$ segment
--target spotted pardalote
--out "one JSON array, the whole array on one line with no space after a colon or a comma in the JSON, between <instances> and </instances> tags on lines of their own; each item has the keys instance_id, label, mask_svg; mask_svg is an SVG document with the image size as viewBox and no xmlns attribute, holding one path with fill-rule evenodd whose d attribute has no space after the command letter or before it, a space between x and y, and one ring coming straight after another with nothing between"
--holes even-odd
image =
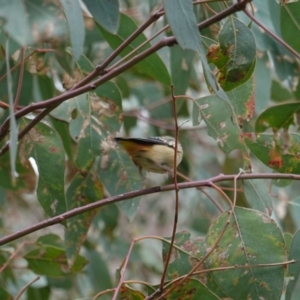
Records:
<instances>
[{"instance_id":1,"label":"spotted pardalote","mask_svg":"<svg viewBox=\"0 0 300 300\"><path fill-rule=\"evenodd\" d=\"M142 169L150 172L159 173L165 173L167 172L172 173L174 168L174 162L175 140L172 136L163 136L159 137L137 138L130 138L116 137L114 140L124 148L131 158L133 162L139 169L140 173ZM177 150L177 157L176 162L177 166L182 160L183 154L183 150L181 145L178 141Z\"/></svg>"}]
</instances>

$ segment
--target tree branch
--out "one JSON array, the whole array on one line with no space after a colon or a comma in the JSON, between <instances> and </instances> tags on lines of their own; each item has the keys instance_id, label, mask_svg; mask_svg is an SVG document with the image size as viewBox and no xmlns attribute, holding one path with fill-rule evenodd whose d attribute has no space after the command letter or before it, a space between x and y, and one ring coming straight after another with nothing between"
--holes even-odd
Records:
<instances>
[{"instance_id":1,"label":"tree branch","mask_svg":"<svg viewBox=\"0 0 300 300\"><path fill-rule=\"evenodd\" d=\"M81 207L76 208L57 216L48 219L38 223L25 229L11 234L1 238L0 241L0 246L13 241L20 238L44 228L63 222L65 220L94 209L105 206L112 203L116 203L121 201L138 197L138 196L156 193L166 191L174 190L175 188L174 184L163 186L158 186L150 188L128 192L121 195L112 196L105 199L100 200ZM196 187L210 187L214 183L226 181L230 180L235 180L236 175L227 175L222 174L206 180L187 182L177 184L179 190L184 189ZM283 179L300 180L300 175L293 174L267 173L262 174L243 174L238 177L237 180L254 179Z\"/></svg>"},{"instance_id":2,"label":"tree branch","mask_svg":"<svg viewBox=\"0 0 300 300\"><path fill-rule=\"evenodd\" d=\"M294 49L289 45L282 39L270 30L262 23L253 16L250 12L245 9L244 8L244 13L255 23L261 28L275 40L278 42L289 51L297 58L300 59L300 54Z\"/></svg>"}]
</instances>

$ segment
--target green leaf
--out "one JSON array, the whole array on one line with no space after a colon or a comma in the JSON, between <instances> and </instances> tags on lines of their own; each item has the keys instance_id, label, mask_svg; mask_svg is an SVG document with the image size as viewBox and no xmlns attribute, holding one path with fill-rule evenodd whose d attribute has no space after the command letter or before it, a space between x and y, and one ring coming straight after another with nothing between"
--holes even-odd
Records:
<instances>
[{"instance_id":1,"label":"green leaf","mask_svg":"<svg viewBox=\"0 0 300 300\"><path fill-rule=\"evenodd\" d=\"M60 2L56 1L32 0L27 0L22 2L26 8L25 14L29 24L29 29L32 41L30 50L31 52L37 48L40 48L39 52L44 48L51 48L55 51L46 53L46 57L55 57L68 72L71 72L74 65L69 62L66 55L66 49L69 45L69 31L65 13ZM79 46L78 42L82 37L79 30L77 37L72 28L72 34L71 43L75 46ZM54 67L55 60L51 60L51 68ZM80 51L83 49L74 49L76 55L76 50ZM47 65L44 71L49 71ZM73 12L69 14L73 16ZM81 30L84 30L84 25Z\"/></svg>"},{"instance_id":2,"label":"green leaf","mask_svg":"<svg viewBox=\"0 0 300 300\"><path fill-rule=\"evenodd\" d=\"M93 286L95 292L102 291L113 287L113 285L111 281L110 272L108 262L109 261L104 258L105 252L103 255L97 251L93 249L86 249L85 253L85 257L92 263L89 263L85 269L87 273L87 275ZM101 278L101 280L98 279Z\"/></svg>"},{"instance_id":3,"label":"green leaf","mask_svg":"<svg viewBox=\"0 0 300 300\"><path fill-rule=\"evenodd\" d=\"M34 89L30 92L32 92L33 96L32 96L36 102L43 100L46 100L52 97L55 93L55 89L54 84L50 77L46 76L47 75L42 74L36 78L34 76L33 78L31 74L27 77L31 76L30 77L32 81L31 85L33 86L28 88ZM37 61L40 59L46 59L44 55L42 58L36 57ZM27 90L26 95L28 98L28 91ZM32 99L28 100L31 101L31 100ZM28 84L27 82L26 85Z\"/></svg>"},{"instance_id":4,"label":"green leaf","mask_svg":"<svg viewBox=\"0 0 300 300\"><path fill-rule=\"evenodd\" d=\"M279 36L281 35L280 30L280 25L278 21L280 18L280 7L276 1L259 1L255 0L255 17L261 22L270 30ZM256 41L257 47L260 51L266 51L269 47L268 43L269 41L267 32L261 30L259 26L252 22L251 27ZM247 23L250 23L252 21L247 17Z\"/></svg>"},{"instance_id":5,"label":"green leaf","mask_svg":"<svg viewBox=\"0 0 300 300\"><path fill-rule=\"evenodd\" d=\"M3 26L6 33L8 35L12 38L18 43L23 46L30 44L32 41L31 32L28 21L26 17L27 14L25 8L23 1L16 0L8 1L4 0L0 0L0 6L1 8L0 13L0 17L5 21Z\"/></svg>"},{"instance_id":6,"label":"green leaf","mask_svg":"<svg viewBox=\"0 0 300 300\"><path fill-rule=\"evenodd\" d=\"M174 245L177 245L173 248L172 252L173 260L169 263L167 271L167 278L170 280L177 278L186 274L193 268L196 260L201 259L199 251L200 244L204 242L199 239L194 240L190 239L191 234L187 231L184 231L176 233L175 238ZM166 257L168 253L170 245L170 242L168 242L163 241L163 247L162 251L163 261L166 262ZM168 241L172 238L167 238Z\"/></svg>"},{"instance_id":7,"label":"green leaf","mask_svg":"<svg viewBox=\"0 0 300 300\"><path fill-rule=\"evenodd\" d=\"M285 103L274 106L267 109L261 114L258 117L255 124L255 132L259 133L263 132L270 128L271 128L273 132L277 132L280 128L287 129L294 124L294 114L298 114L300 110L300 102L291 102L289 103Z\"/></svg>"},{"instance_id":8,"label":"green leaf","mask_svg":"<svg viewBox=\"0 0 300 300\"><path fill-rule=\"evenodd\" d=\"M14 298L11 294L7 293L9 292L4 289L5 288L0 287L0 299L5 300L13 300Z\"/></svg>"},{"instance_id":9,"label":"green leaf","mask_svg":"<svg viewBox=\"0 0 300 300\"><path fill-rule=\"evenodd\" d=\"M282 233L274 221L268 216L259 212L254 210L236 207L235 210L235 215L231 217L229 225L226 227L228 213L225 213L215 221L209 230L206 239L207 252L214 244L226 226L225 232L217 247L212 253L206 261L207 267L212 268L227 267L234 266L235 269L215 271L212 274L217 283L230 298L235 299L280 299L283 287L284 277L284 265L272 266L267 266L267 264L286 262L286 251L285 242ZM266 264L264 267L251 266L251 265Z\"/></svg>"},{"instance_id":10,"label":"green leaf","mask_svg":"<svg viewBox=\"0 0 300 300\"><path fill-rule=\"evenodd\" d=\"M47 241L56 240L55 244L52 246L50 241L49 245L44 244L43 243L41 247L41 242L37 240L37 244L39 247L27 253L24 257L28 263L28 267L38 274L47 276L52 277L62 277L68 274L74 274L80 272L88 262L83 256L77 256L76 260L71 268L68 266L67 259L64 249L57 245L63 242L57 242L57 237L55 238L52 234L49 240L47 236Z\"/></svg>"},{"instance_id":11,"label":"green leaf","mask_svg":"<svg viewBox=\"0 0 300 300\"><path fill-rule=\"evenodd\" d=\"M58 215L66 211L66 206L64 192L65 153L62 142L56 131L43 123L38 123L34 128L29 131L20 142L19 154L22 162L26 163L29 157L33 157L36 162L39 174L37 190L37 196L39 201L46 213L50 216ZM30 120L23 118L20 123L23 129L29 122Z\"/></svg>"},{"instance_id":12,"label":"green leaf","mask_svg":"<svg viewBox=\"0 0 300 300\"><path fill-rule=\"evenodd\" d=\"M27 290L27 299L34 300L46 300L50 299L51 291L51 290L49 286L45 286L45 287L36 288L30 287Z\"/></svg>"},{"instance_id":13,"label":"green leaf","mask_svg":"<svg viewBox=\"0 0 300 300\"><path fill-rule=\"evenodd\" d=\"M61 0L61 4L63 5L64 11L66 15L68 22L69 29L72 48L73 59L73 63L78 60L83 50L85 34L85 27L82 13L80 5L78 1L78 0L69 1L67 0Z\"/></svg>"},{"instance_id":14,"label":"green leaf","mask_svg":"<svg viewBox=\"0 0 300 300\"><path fill-rule=\"evenodd\" d=\"M111 82L106 82L94 91L87 94L78 96L63 103L51 113L52 117L68 122L69 125L70 134L73 140L78 143L78 150L76 160L77 167L83 171L89 170L96 157L100 155L103 142L111 132L118 131L121 125L121 121L122 101L120 93L116 85Z\"/></svg>"},{"instance_id":15,"label":"green leaf","mask_svg":"<svg viewBox=\"0 0 300 300\"><path fill-rule=\"evenodd\" d=\"M79 59L76 61L76 65L80 71L82 75L87 75L94 70L94 67L90 60L84 55L80 55Z\"/></svg>"},{"instance_id":16,"label":"green leaf","mask_svg":"<svg viewBox=\"0 0 300 300\"><path fill-rule=\"evenodd\" d=\"M117 227L119 222L120 212L116 204L111 204L100 208L101 209L97 215L94 220L97 224L101 221L101 229L103 230L103 234L109 237L113 237L115 236L115 232L114 232Z\"/></svg>"},{"instance_id":17,"label":"green leaf","mask_svg":"<svg viewBox=\"0 0 300 300\"><path fill-rule=\"evenodd\" d=\"M122 194L129 191L137 190L141 189L142 185L142 176L138 173L138 169L132 162L129 156L123 150L117 151L112 148L108 148L108 150L102 155L100 163L98 165L98 173L103 185L110 195L117 195ZM139 198L135 198L131 200L130 199L124 200L118 203L118 205L125 213L131 221L134 217L138 208L139 202Z\"/></svg>"},{"instance_id":18,"label":"green leaf","mask_svg":"<svg viewBox=\"0 0 300 300\"><path fill-rule=\"evenodd\" d=\"M253 77L247 81L247 82L240 86L226 93L231 103L236 116L237 121L239 126L243 126L243 121L248 121L253 117L255 103L254 102L254 87ZM201 104L204 100L208 103L212 102L214 104L208 106L212 108L207 108L209 111L209 113L217 114L216 123L219 119L218 117L224 118L224 114L220 111L219 107L220 99L214 96L209 96L207 97L201 98ZM193 109L193 124L196 125L200 123L200 120L198 112L199 108L194 102ZM227 105L222 105L226 112L228 119L232 119L232 112L231 108ZM200 100L196 100L197 102Z\"/></svg>"},{"instance_id":19,"label":"green leaf","mask_svg":"<svg viewBox=\"0 0 300 300\"><path fill-rule=\"evenodd\" d=\"M271 181L274 186L281 187L286 187L292 183L294 181L292 180L287 179L283 179L277 178L279 179L272 179L272 181ZM276 173L275 170L274 173Z\"/></svg>"},{"instance_id":20,"label":"green leaf","mask_svg":"<svg viewBox=\"0 0 300 300\"><path fill-rule=\"evenodd\" d=\"M170 26L175 37L182 50L189 49L199 53L199 45L201 41L199 30L197 26L197 21L193 11L193 5L192 0L185 1L175 0L163 0L164 8L167 19Z\"/></svg>"},{"instance_id":21,"label":"green leaf","mask_svg":"<svg viewBox=\"0 0 300 300\"><path fill-rule=\"evenodd\" d=\"M84 0L84 2L96 21L108 31L114 34L118 32L117 31L119 26L119 5L118 0Z\"/></svg>"},{"instance_id":22,"label":"green leaf","mask_svg":"<svg viewBox=\"0 0 300 300\"><path fill-rule=\"evenodd\" d=\"M21 163L19 159L16 162L16 170L19 176L16 179L14 183L11 179L11 170L9 158L9 152L2 157L0 159L0 186L6 189L11 190L17 191L17 190L26 188L30 190L34 189L30 183L31 183L30 179L35 178L35 174L33 169L29 161L25 160Z\"/></svg>"},{"instance_id":23,"label":"green leaf","mask_svg":"<svg viewBox=\"0 0 300 300\"><path fill-rule=\"evenodd\" d=\"M64 290L69 290L72 286L72 279L75 277L73 276L66 276L62 277L47 277L47 281L51 287L55 289L58 288Z\"/></svg>"},{"instance_id":24,"label":"green leaf","mask_svg":"<svg viewBox=\"0 0 300 300\"><path fill-rule=\"evenodd\" d=\"M175 238L174 247L172 251L171 261L169 263L166 276L169 280L173 280L188 273L195 265L202 258L206 255L206 252L204 240L201 238L190 239L191 234L186 231L176 233ZM198 280L194 282L185 283L180 287L184 288L192 284L195 288L190 291L191 295L191 299L201 299L198 293L202 293L208 297L207 299L218 299L220 298L215 298L217 294L221 298L225 298L225 295L217 285L209 272L196 275L193 276ZM165 263L168 250L169 252L170 242L163 241L163 247L162 252L163 260ZM168 295L168 299L178 299L179 295L179 291L177 288L174 292ZM202 270L206 269L204 263L198 270ZM213 291L215 295L213 297L210 291ZM171 238L166 238L170 241Z\"/></svg>"},{"instance_id":25,"label":"green leaf","mask_svg":"<svg viewBox=\"0 0 300 300\"><path fill-rule=\"evenodd\" d=\"M121 93L123 99L124 98L129 98L130 94L130 85L129 87L130 80L128 80L125 76L119 75L115 80L115 82L117 85Z\"/></svg>"},{"instance_id":26,"label":"green leaf","mask_svg":"<svg viewBox=\"0 0 300 300\"><path fill-rule=\"evenodd\" d=\"M286 88L279 82L275 80L272 81L271 92L271 98L273 101L280 102L289 101L293 100L293 95L290 90L289 90Z\"/></svg>"},{"instance_id":27,"label":"green leaf","mask_svg":"<svg viewBox=\"0 0 300 300\"><path fill-rule=\"evenodd\" d=\"M64 248L64 244L60 237L58 235L52 234L49 234L42 236L37 239L36 244L37 245L43 247L51 247L59 249L63 249Z\"/></svg>"},{"instance_id":28,"label":"green leaf","mask_svg":"<svg viewBox=\"0 0 300 300\"><path fill-rule=\"evenodd\" d=\"M195 279L189 278L190 279L186 279L183 283L179 285L175 282L168 286L168 288L170 288L174 286L176 286L176 288L168 294L167 298L171 300L180 299L197 299L216 300L220 300L220 298L218 297L208 289L206 285Z\"/></svg>"},{"instance_id":29,"label":"green leaf","mask_svg":"<svg viewBox=\"0 0 300 300\"><path fill-rule=\"evenodd\" d=\"M60 64L63 68L66 73L68 74L64 74L62 82L63 86L66 90L68 90L74 86L74 84L78 83L82 78L90 73L94 70L94 67L90 60L84 55L79 55L79 57L75 63L75 69L74 66L74 56L72 56L72 54L67 51L66 50L63 56L56 56Z\"/></svg>"},{"instance_id":30,"label":"green leaf","mask_svg":"<svg viewBox=\"0 0 300 300\"><path fill-rule=\"evenodd\" d=\"M240 149L244 156L245 164L249 164L249 159L246 146L244 142L240 137L241 135L241 131L236 121L232 119L232 111L230 107L227 103L216 96L208 96L198 99L196 99L193 105L193 125L198 124L199 120L198 114L205 121L208 130L208 134L216 140L220 148L226 153L230 153L233 149Z\"/></svg>"},{"instance_id":31,"label":"green leaf","mask_svg":"<svg viewBox=\"0 0 300 300\"><path fill-rule=\"evenodd\" d=\"M219 45L212 45L207 56L209 62L215 64L218 69L218 80L222 88L226 91L231 90L247 81L251 76L254 70L255 64L256 53L255 40L253 35L249 28L244 23L233 17L230 17L221 29L219 36Z\"/></svg>"},{"instance_id":32,"label":"green leaf","mask_svg":"<svg viewBox=\"0 0 300 300\"><path fill-rule=\"evenodd\" d=\"M290 252L291 244L292 244L293 236L291 233L285 232L284 233L284 238L286 243L287 251L288 252Z\"/></svg>"},{"instance_id":33,"label":"green leaf","mask_svg":"<svg viewBox=\"0 0 300 300\"><path fill-rule=\"evenodd\" d=\"M10 71L8 71L7 74L7 87L8 93L9 113L10 117L9 122L9 127L10 131L9 136L9 141L10 149L9 147L10 157L11 179L14 184L17 176L18 178L18 174L16 172L16 162L18 147L18 129L16 121L15 115L13 88L12 76ZM7 38L5 46L5 59L7 70L10 70L9 49L9 41Z\"/></svg>"},{"instance_id":34,"label":"green leaf","mask_svg":"<svg viewBox=\"0 0 300 300\"><path fill-rule=\"evenodd\" d=\"M299 219L300 211L300 198L299 196L294 199L293 200L290 204L288 208L292 218L294 225L295 223L296 228L300 228L300 217Z\"/></svg>"},{"instance_id":35,"label":"green leaf","mask_svg":"<svg viewBox=\"0 0 300 300\"><path fill-rule=\"evenodd\" d=\"M27 19L30 24L30 34L34 40L33 42L37 45L40 45L46 43L52 43L53 48L57 49L61 49L65 50L65 45L68 41L69 36L68 31L65 15L60 3L54 1L34 0L21 1L26 4L26 15Z\"/></svg>"},{"instance_id":36,"label":"green leaf","mask_svg":"<svg viewBox=\"0 0 300 300\"><path fill-rule=\"evenodd\" d=\"M189 82L195 56L195 52L188 50L182 50L176 45L170 48L171 54L170 58L171 68L171 72L172 82L174 86L176 95L184 95L189 85Z\"/></svg>"},{"instance_id":37,"label":"green leaf","mask_svg":"<svg viewBox=\"0 0 300 300\"><path fill-rule=\"evenodd\" d=\"M141 292L130 287L126 285L122 285L121 291L120 294L120 299L140 300L141 300L145 299L145 295L141 293Z\"/></svg>"},{"instance_id":38,"label":"green leaf","mask_svg":"<svg viewBox=\"0 0 300 300\"><path fill-rule=\"evenodd\" d=\"M167 69L165 65L157 53L153 53L152 55L144 59L134 66L140 73L145 74L159 81L164 84L169 86L171 83L170 76ZM111 48L115 49L124 41L138 28L134 21L127 16L128 15L121 14L120 19L120 25L117 34L113 35L102 27L100 25L99 28L104 37L111 47ZM143 34L141 34L133 41L132 41L128 47L119 54L123 57L129 53L147 40ZM152 45L150 43L146 43L142 48L134 53L138 54L147 49Z\"/></svg>"},{"instance_id":39,"label":"green leaf","mask_svg":"<svg viewBox=\"0 0 300 300\"><path fill-rule=\"evenodd\" d=\"M229 99L232 104L238 123L241 127L243 125L243 121L249 121L253 116L255 109L255 99L254 95L255 87L253 76L248 81L234 89L226 93Z\"/></svg>"},{"instance_id":40,"label":"green leaf","mask_svg":"<svg viewBox=\"0 0 300 300\"><path fill-rule=\"evenodd\" d=\"M244 190L247 201L249 207L260 211L269 215L271 215L273 209L272 204L272 198L270 197L267 185L260 179L254 179L252 180L247 180L243 181Z\"/></svg>"},{"instance_id":41,"label":"green leaf","mask_svg":"<svg viewBox=\"0 0 300 300\"><path fill-rule=\"evenodd\" d=\"M295 85L294 76L291 76L291 74L297 74L299 66L293 54L292 54L284 47L280 44L275 41L270 37L266 35L266 40L268 40L268 52L270 59L274 65L275 73L279 80L279 81L286 82L291 90L295 90Z\"/></svg>"},{"instance_id":42,"label":"green leaf","mask_svg":"<svg viewBox=\"0 0 300 300\"><path fill-rule=\"evenodd\" d=\"M300 53L300 40L294 36L300 36L300 13L299 15L300 7L300 2L298 1L299 2L291 3L288 5L281 5L280 10L281 15L280 16L281 33L284 40L293 48L299 53Z\"/></svg>"},{"instance_id":43,"label":"green leaf","mask_svg":"<svg viewBox=\"0 0 300 300\"><path fill-rule=\"evenodd\" d=\"M300 99L300 80L299 80L294 92L295 99L299 101Z\"/></svg>"},{"instance_id":44,"label":"green leaf","mask_svg":"<svg viewBox=\"0 0 300 300\"><path fill-rule=\"evenodd\" d=\"M14 267L13 267L10 265L3 269L2 268L1 277L1 282L6 282L10 281L11 282L15 282L17 279L16 275L14 273ZM3 268L3 266L10 258L11 253L9 253L10 251L9 249L8 252L3 246L0 252L0 264ZM0 288L1 290L1 286L0 284ZM0 294L1 296L1 292L0 290ZM2 297L0 298L1 300L2 298Z\"/></svg>"},{"instance_id":45,"label":"green leaf","mask_svg":"<svg viewBox=\"0 0 300 300\"><path fill-rule=\"evenodd\" d=\"M83 206L94 202L103 198L103 189L102 184L95 172L90 171L88 175L84 176L77 174L73 179L68 189L66 194L68 210ZM98 210L94 209L87 212L77 215L72 218L67 220L66 224L65 233L65 241L66 253L68 260L70 266L72 266L76 259L80 249L86 238L88 231L93 219L96 214Z\"/></svg>"},{"instance_id":46,"label":"green leaf","mask_svg":"<svg viewBox=\"0 0 300 300\"><path fill-rule=\"evenodd\" d=\"M120 121L122 109L122 98L119 90L116 84L112 82L107 82L96 89L96 93L105 104L103 108L98 106L99 112L98 116L105 125L106 130L110 133L111 132L120 130ZM97 113L97 102L91 103L95 105L95 113ZM93 110L93 105L92 108Z\"/></svg>"},{"instance_id":47,"label":"green leaf","mask_svg":"<svg viewBox=\"0 0 300 300\"><path fill-rule=\"evenodd\" d=\"M174 115L173 111L172 102L170 101L162 101L159 106L157 104L160 100L164 98L165 95L161 85L159 85L155 82L143 82L136 87L138 88L132 88L131 91L132 95L138 98L140 104L140 108L149 107L149 111L151 118L158 120L164 120L168 121L173 120Z\"/></svg>"},{"instance_id":48,"label":"green leaf","mask_svg":"<svg viewBox=\"0 0 300 300\"><path fill-rule=\"evenodd\" d=\"M286 300L295 299L299 296L299 288L297 288L297 283L299 282L300 272L300 263L299 259L300 245L300 230L298 230L295 234L292 240L291 246L289 254L289 260L295 260L296 262L292 264L288 265L288 275L290 279L287 286L285 298Z\"/></svg>"},{"instance_id":49,"label":"green leaf","mask_svg":"<svg viewBox=\"0 0 300 300\"><path fill-rule=\"evenodd\" d=\"M51 124L52 124L54 128L60 136L61 139L63 143L64 148L69 160L72 161L73 161L74 157L73 149L74 144L75 144L70 135L69 130L69 125L67 122L61 121L50 116L51 120Z\"/></svg>"},{"instance_id":50,"label":"green leaf","mask_svg":"<svg viewBox=\"0 0 300 300\"><path fill-rule=\"evenodd\" d=\"M295 133L289 134L288 133L276 134L275 136L271 134L261 134L257 136L249 133L250 134L245 134L245 141L247 145L253 154L266 165L271 168L281 173L289 173L300 174L299 154L300 150L300 135Z\"/></svg>"},{"instance_id":51,"label":"green leaf","mask_svg":"<svg viewBox=\"0 0 300 300\"><path fill-rule=\"evenodd\" d=\"M265 55L257 56L256 60L256 64L254 73L255 81L255 110L259 113L265 109L267 105L270 98L271 76L270 62L267 53L263 54Z\"/></svg>"},{"instance_id":52,"label":"green leaf","mask_svg":"<svg viewBox=\"0 0 300 300\"><path fill-rule=\"evenodd\" d=\"M99 132L94 129L99 127L97 126L93 129L94 122L98 125L96 121L92 122L90 118L91 118L90 109L89 110L90 103L86 100L87 96L88 95L84 94L64 102L61 105L51 112L51 115L55 118L65 121L69 123L69 127L70 135L73 140L78 143L78 149L76 159L76 163L77 167L84 171L88 170L94 162L95 157L101 153L100 148L100 137Z\"/></svg>"},{"instance_id":53,"label":"green leaf","mask_svg":"<svg viewBox=\"0 0 300 300\"><path fill-rule=\"evenodd\" d=\"M192 50L200 54L203 68L206 80L208 84L216 94L223 100L228 101L227 97L223 90L218 86L215 78L212 73L208 64L204 47L201 38L199 30L197 26L197 21L193 9L193 4L192 0L185 1L177 0L163 0L166 16L171 28L178 43L183 50L188 49Z\"/></svg>"},{"instance_id":54,"label":"green leaf","mask_svg":"<svg viewBox=\"0 0 300 300\"><path fill-rule=\"evenodd\" d=\"M19 104L23 106L27 106L32 100L35 96L33 92L33 76L28 71L24 70L23 77L23 83L20 96L19 103ZM0 83L0 97L4 102L8 103L8 97L7 80L2 80ZM13 84L13 88L17 88L19 80L18 73L19 72L12 72ZM5 61L2 61L2 69L0 64L0 71L2 77L5 73L6 75L7 67L3 62ZM10 66L15 68L16 64L17 63L10 60ZM15 50L19 52L19 48ZM41 101L40 97L37 101ZM10 43L10 49L11 47L11 41ZM1 28L0 31L1 33Z\"/></svg>"}]
</instances>

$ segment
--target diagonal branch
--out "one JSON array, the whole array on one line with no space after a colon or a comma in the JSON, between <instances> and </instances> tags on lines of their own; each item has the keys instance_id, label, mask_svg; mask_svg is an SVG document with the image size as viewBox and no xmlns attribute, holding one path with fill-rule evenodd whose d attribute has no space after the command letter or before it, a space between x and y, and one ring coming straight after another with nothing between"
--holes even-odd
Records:
<instances>
[{"instance_id":1,"label":"diagonal branch","mask_svg":"<svg viewBox=\"0 0 300 300\"><path fill-rule=\"evenodd\" d=\"M279 43L289 51L298 59L300 59L300 54L294 49L289 45L282 39L270 30L262 23L251 14L248 10L244 9L244 13L255 23L261 28L275 40Z\"/></svg>"}]
</instances>

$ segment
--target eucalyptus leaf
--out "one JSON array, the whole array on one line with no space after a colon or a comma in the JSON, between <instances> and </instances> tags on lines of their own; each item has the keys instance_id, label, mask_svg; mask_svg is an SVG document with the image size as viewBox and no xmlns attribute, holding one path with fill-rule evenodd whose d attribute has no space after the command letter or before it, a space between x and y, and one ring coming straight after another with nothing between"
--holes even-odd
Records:
<instances>
[{"instance_id":1,"label":"eucalyptus leaf","mask_svg":"<svg viewBox=\"0 0 300 300\"><path fill-rule=\"evenodd\" d=\"M274 221L268 216L259 212L254 210L236 207L232 217L228 226L226 226L226 221L228 217L228 213L224 214L214 222L208 232L206 239L206 246L208 251L214 245L225 227L225 232L216 249L211 254L206 261L208 268L215 268L235 266L235 268L230 270L221 270L213 272L213 277L223 290L230 298L237 299L245 299L248 297L255 299L263 298L272 300L275 299L280 299L284 281L284 265L271 266L272 263L276 263L285 262L287 258L285 243L282 233ZM256 265L265 264L263 270Z\"/></svg>"}]
</instances>

